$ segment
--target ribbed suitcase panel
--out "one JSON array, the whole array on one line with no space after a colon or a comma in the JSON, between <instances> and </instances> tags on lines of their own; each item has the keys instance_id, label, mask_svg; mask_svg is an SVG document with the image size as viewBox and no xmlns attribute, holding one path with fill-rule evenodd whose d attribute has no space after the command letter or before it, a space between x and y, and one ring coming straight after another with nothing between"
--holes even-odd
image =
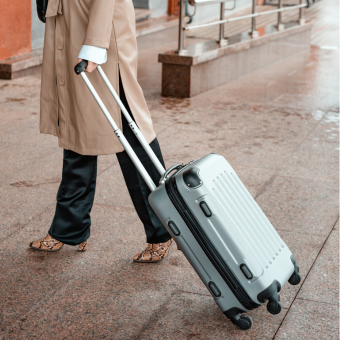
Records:
<instances>
[{"instance_id":1,"label":"ribbed suitcase panel","mask_svg":"<svg viewBox=\"0 0 340 340\"><path fill-rule=\"evenodd\" d=\"M214 178L212 191L220 203L226 215L233 222L231 227L236 229L240 237L235 237L233 242L238 243L240 250L246 247L251 250L255 257L249 261L255 261L264 268L268 268L273 264L285 245L264 214L235 173L224 171Z\"/></svg>"}]
</instances>

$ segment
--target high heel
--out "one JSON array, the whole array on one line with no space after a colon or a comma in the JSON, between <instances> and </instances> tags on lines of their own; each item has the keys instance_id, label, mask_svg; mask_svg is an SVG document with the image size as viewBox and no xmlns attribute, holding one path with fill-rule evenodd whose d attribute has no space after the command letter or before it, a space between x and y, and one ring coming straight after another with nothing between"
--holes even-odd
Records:
<instances>
[{"instance_id":1,"label":"high heel","mask_svg":"<svg viewBox=\"0 0 340 340\"><path fill-rule=\"evenodd\" d=\"M79 251L83 252L87 250L87 240L82 243L78 245L78 251Z\"/></svg>"}]
</instances>

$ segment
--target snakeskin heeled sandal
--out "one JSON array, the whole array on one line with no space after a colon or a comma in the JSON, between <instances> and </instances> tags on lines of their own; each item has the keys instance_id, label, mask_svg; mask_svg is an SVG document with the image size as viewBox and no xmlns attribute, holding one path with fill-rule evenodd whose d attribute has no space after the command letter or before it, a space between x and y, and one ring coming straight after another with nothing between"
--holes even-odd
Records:
<instances>
[{"instance_id":1,"label":"snakeskin heeled sandal","mask_svg":"<svg viewBox=\"0 0 340 340\"><path fill-rule=\"evenodd\" d=\"M29 245L30 248L42 251L53 252L60 250L63 246L65 244L53 238L49 235L48 234L45 238L34 241L31 241ZM78 245L78 251L79 251L83 252L87 250L87 240L82 243Z\"/></svg>"},{"instance_id":2,"label":"snakeskin heeled sandal","mask_svg":"<svg viewBox=\"0 0 340 340\"><path fill-rule=\"evenodd\" d=\"M87 240L82 243L78 245L78 251L79 251L83 252L87 250Z\"/></svg>"},{"instance_id":3,"label":"snakeskin heeled sandal","mask_svg":"<svg viewBox=\"0 0 340 340\"><path fill-rule=\"evenodd\" d=\"M53 238L48 234L45 238L30 242L29 247L33 249L50 252L54 252L60 250L63 246L65 244Z\"/></svg>"},{"instance_id":4,"label":"snakeskin heeled sandal","mask_svg":"<svg viewBox=\"0 0 340 340\"><path fill-rule=\"evenodd\" d=\"M172 237L169 241L162 243L158 243L148 244L147 248L145 250L138 254L134 256L133 260L134 262L145 263L155 263L160 261L167 257L168 254L173 241Z\"/></svg>"}]
</instances>

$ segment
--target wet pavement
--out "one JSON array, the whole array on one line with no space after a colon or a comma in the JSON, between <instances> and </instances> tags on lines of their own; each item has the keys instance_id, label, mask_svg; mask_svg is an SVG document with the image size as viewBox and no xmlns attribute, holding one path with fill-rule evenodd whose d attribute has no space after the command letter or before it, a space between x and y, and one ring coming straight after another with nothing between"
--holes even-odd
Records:
<instances>
[{"instance_id":1,"label":"wet pavement","mask_svg":"<svg viewBox=\"0 0 340 340\"><path fill-rule=\"evenodd\" d=\"M276 316L268 314L265 306L249 313L254 323L252 329L245 332L232 325L220 311L180 251L174 247L167 259L156 264L134 264L131 258L146 245L144 232L131 203L115 155L99 157L98 184L92 216L93 224L87 253L78 253L74 247L66 246L58 253L40 253L28 249L28 241L45 235L53 216L56 192L61 178L62 154L54 137L38 134L40 78L36 76L0 82L0 218L0 339L239 339L319 339L338 339L338 300L339 206L338 202L339 144L339 50L312 46L309 52L297 55L192 98L180 99L161 97L161 65L157 63L157 54L176 47L177 29L171 29L139 38L139 81L145 94L167 165L189 161L212 152L220 153L229 161L294 254L300 266L303 282L298 286L286 286L280 295L284 309Z\"/></svg>"},{"instance_id":2,"label":"wet pavement","mask_svg":"<svg viewBox=\"0 0 340 340\"><path fill-rule=\"evenodd\" d=\"M313 22L314 26L314 30L311 43L318 46L339 46L338 27L338 0L323 0L314 2L310 1L313 4L308 8L303 8L303 18L308 22ZM228 37L251 30L251 21L248 19L229 22L224 25L225 37ZM219 38L219 25L215 25L207 27L200 28L187 32L191 38L212 40ZM260 33L265 26L277 25L278 13L276 13L259 16L256 19L256 26ZM285 23L299 20L299 9L293 9L282 13L282 19ZM264 5L256 5L256 12L264 12L274 10L278 5L278 1L273 0ZM231 12L226 11L226 18L238 17L251 14L253 8L249 7L236 12ZM282 0L283 6L292 5L298 5L300 0Z\"/></svg>"}]
</instances>

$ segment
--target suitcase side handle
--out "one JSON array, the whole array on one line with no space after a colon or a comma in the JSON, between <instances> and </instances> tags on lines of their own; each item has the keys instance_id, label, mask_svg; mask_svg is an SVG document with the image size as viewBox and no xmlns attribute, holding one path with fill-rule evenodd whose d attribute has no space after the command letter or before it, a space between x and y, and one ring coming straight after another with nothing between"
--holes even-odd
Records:
<instances>
[{"instance_id":1,"label":"suitcase side handle","mask_svg":"<svg viewBox=\"0 0 340 340\"><path fill-rule=\"evenodd\" d=\"M75 72L80 75L89 89L94 98L97 102L102 111L112 127L118 139L126 151L132 161L152 192L157 188L155 184L146 170L130 145L121 131L116 124L102 101L86 75L84 71L85 71L86 67L84 69L84 65L79 65L83 62L77 64L75 68ZM76 72L79 71L79 73Z\"/></svg>"},{"instance_id":2,"label":"suitcase side handle","mask_svg":"<svg viewBox=\"0 0 340 340\"><path fill-rule=\"evenodd\" d=\"M168 176L172 171L177 170L185 166L184 165L183 163L180 164L178 164L171 167L164 173L160 179L159 183L161 184L165 183L166 179L167 181Z\"/></svg>"},{"instance_id":3,"label":"suitcase side handle","mask_svg":"<svg viewBox=\"0 0 340 340\"><path fill-rule=\"evenodd\" d=\"M116 101L125 117L130 127L137 138L160 174L161 175L165 174L165 169L153 151L143 135L136 124L133 120L121 101L119 97L101 67L98 64L97 69L104 81L106 85Z\"/></svg>"}]
</instances>

